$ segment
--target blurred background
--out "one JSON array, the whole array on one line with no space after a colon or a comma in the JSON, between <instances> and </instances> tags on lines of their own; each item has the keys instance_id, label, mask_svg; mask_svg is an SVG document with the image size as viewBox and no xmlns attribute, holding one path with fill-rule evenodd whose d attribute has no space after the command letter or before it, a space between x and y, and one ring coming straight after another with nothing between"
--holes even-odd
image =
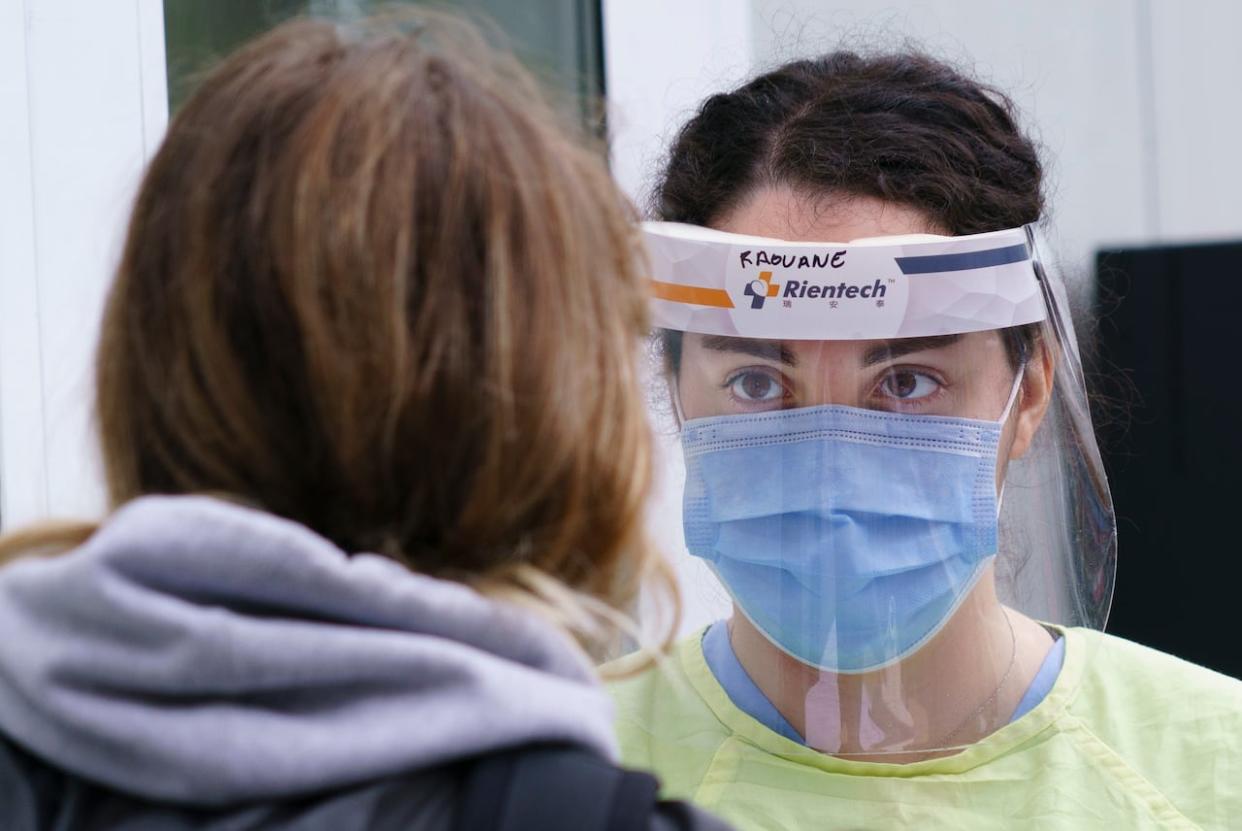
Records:
<instances>
[{"instance_id":1,"label":"blurred background","mask_svg":"<svg viewBox=\"0 0 1242 831\"><path fill-rule=\"evenodd\" d=\"M1050 237L1085 317L1078 330L1106 403L1097 411L1121 529L1118 586L1110 630L1242 677L1242 651L1236 641L1240 551L1231 524L1242 463L1242 389L1231 379L1234 313L1242 309L1242 48L1242 5L1226 0L1105 0L1032 3L779 0L463 0L436 5L490 18L587 127L608 138L612 171L643 208L666 144L700 99L768 66L837 48L926 48L1010 92L1043 148L1050 171ZM105 508L90 423L91 357L102 303L137 179L198 73L246 39L296 14L351 20L380 4L351 0L0 0L0 525L7 529L44 516L97 516ZM681 570L687 597L686 629L703 624L728 606L723 594L677 546L680 535L680 463L668 423L662 423L665 462L651 521Z\"/></svg>"}]
</instances>

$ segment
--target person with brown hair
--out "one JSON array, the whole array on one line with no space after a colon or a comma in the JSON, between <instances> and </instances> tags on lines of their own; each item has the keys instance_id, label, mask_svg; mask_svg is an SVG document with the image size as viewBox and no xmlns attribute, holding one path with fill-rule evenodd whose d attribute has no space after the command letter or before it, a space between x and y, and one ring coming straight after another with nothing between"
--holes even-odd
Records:
<instances>
[{"instance_id":1,"label":"person with brown hair","mask_svg":"<svg viewBox=\"0 0 1242 831\"><path fill-rule=\"evenodd\" d=\"M632 215L594 148L563 125L513 58L452 18L424 14L346 26L303 20L282 25L221 62L176 116L141 186L107 305L97 357L97 418L111 511L102 523L24 529L0 542L0 824L6 831L135 827L180 829L723 828L685 805L656 802L654 779L616 768L610 709L584 648L609 637L640 583L659 563L642 529L651 453L638 366L646 324L646 287Z\"/></svg>"},{"instance_id":2,"label":"person with brown hair","mask_svg":"<svg viewBox=\"0 0 1242 831\"><path fill-rule=\"evenodd\" d=\"M1066 288L1040 237L1045 214L1042 163L1007 97L939 60L917 53L863 55L844 51L789 63L706 100L674 140L646 232L654 281L653 315L685 459L684 536L689 553L707 564L732 599L732 613L678 644L666 671L651 669L614 685L624 759L661 775L668 795L693 800L744 829L893 828L1235 828L1242 806L1242 683L1103 633L1112 595L1117 550L1113 508L1093 429Z\"/></svg>"}]
</instances>

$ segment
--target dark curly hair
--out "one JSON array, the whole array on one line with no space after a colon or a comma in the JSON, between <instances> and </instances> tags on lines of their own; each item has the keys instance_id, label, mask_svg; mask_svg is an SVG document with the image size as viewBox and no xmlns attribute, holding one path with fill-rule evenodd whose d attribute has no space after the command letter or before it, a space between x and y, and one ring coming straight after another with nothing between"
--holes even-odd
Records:
<instances>
[{"instance_id":1,"label":"dark curly hair","mask_svg":"<svg viewBox=\"0 0 1242 831\"><path fill-rule=\"evenodd\" d=\"M656 195L655 213L665 220L711 226L756 188L779 183L815 194L828 193L869 196L916 208L955 236L1016 227L1039 220L1043 211L1043 170L1035 144L1017 128L1014 103L1005 94L972 79L945 63L920 53L863 57L850 52L836 52L820 58L790 62L730 92L710 96L679 133L671 149Z\"/></svg>"}]
</instances>

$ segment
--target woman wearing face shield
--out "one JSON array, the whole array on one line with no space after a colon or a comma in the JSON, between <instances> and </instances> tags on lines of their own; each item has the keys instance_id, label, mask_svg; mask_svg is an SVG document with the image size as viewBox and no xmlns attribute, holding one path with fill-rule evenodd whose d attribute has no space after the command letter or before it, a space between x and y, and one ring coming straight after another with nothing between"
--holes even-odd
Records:
<instances>
[{"instance_id":1,"label":"woman wearing face shield","mask_svg":"<svg viewBox=\"0 0 1242 831\"><path fill-rule=\"evenodd\" d=\"M743 828L817 828L834 819L849 827L1226 828L1242 809L1242 683L1103 634L1115 569L1114 515L1087 408L1083 375L1062 282L1039 241L1043 172L1035 147L1018 128L1009 99L930 57L906 54L870 58L838 53L787 65L705 102L675 140L657 195L659 222L647 224L659 340L685 458L684 534L689 553L705 562L732 598L733 613L680 644L666 667L614 686L624 752L631 763L656 769L672 794L695 799Z\"/></svg>"}]
</instances>

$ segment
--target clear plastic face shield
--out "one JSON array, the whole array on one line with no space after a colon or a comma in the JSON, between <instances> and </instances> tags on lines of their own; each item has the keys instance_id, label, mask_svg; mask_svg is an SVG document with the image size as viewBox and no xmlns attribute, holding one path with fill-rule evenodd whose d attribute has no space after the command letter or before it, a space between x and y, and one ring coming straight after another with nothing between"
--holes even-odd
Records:
<instances>
[{"instance_id":1,"label":"clear plastic face shield","mask_svg":"<svg viewBox=\"0 0 1242 831\"><path fill-rule=\"evenodd\" d=\"M1030 227L966 237L886 237L842 243L793 243L669 223L647 223L645 233L654 283L653 308L685 459L683 526L687 551L708 564L734 601L728 643L746 675L806 744L822 752L864 760L906 761L969 744L1009 723L1051 657L1061 627L1103 628L1111 599L1115 559L1115 519L1090 420L1080 361L1061 282L1041 262L1035 233Z\"/></svg>"}]
</instances>

